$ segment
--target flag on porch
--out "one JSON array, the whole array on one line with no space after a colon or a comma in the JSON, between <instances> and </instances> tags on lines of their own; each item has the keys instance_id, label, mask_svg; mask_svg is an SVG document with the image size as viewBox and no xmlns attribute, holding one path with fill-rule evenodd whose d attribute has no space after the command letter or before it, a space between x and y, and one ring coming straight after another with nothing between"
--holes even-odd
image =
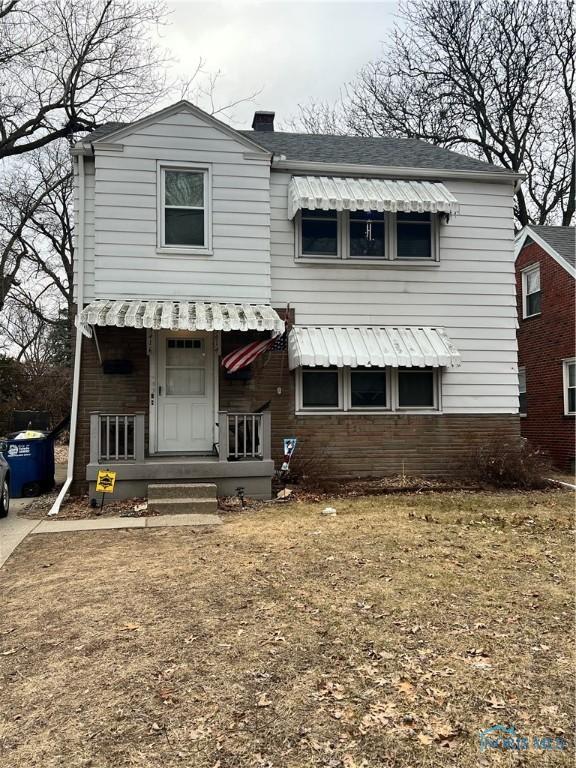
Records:
<instances>
[{"instance_id":1,"label":"flag on porch","mask_svg":"<svg viewBox=\"0 0 576 768\"><path fill-rule=\"evenodd\" d=\"M256 341L235 350L225 356L222 360L222 364L230 374L250 365L257 357L266 351L271 350L280 350L285 349L285 334L260 341Z\"/></svg>"}]
</instances>

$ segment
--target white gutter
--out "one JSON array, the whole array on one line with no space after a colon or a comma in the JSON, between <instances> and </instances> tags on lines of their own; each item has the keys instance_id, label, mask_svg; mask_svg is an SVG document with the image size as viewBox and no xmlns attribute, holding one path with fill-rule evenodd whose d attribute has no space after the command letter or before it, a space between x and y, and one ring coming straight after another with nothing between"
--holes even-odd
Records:
<instances>
[{"instance_id":1,"label":"white gutter","mask_svg":"<svg viewBox=\"0 0 576 768\"><path fill-rule=\"evenodd\" d=\"M67 473L66 479L58 496L48 513L49 517L57 515L63 500L69 489L73 479L78 410L80 375L82 339L81 323L77 323L76 332L75 351L73 375L72 398L70 421L70 431ZM78 210L77 231L75 255L77 266L77 278L76 309L78 314L82 309L84 302L84 236L85 214L85 187L84 158L83 154L77 154L78 168Z\"/></svg>"},{"instance_id":2,"label":"white gutter","mask_svg":"<svg viewBox=\"0 0 576 768\"><path fill-rule=\"evenodd\" d=\"M345 175L365 177L407 178L412 180L433 179L439 180L446 179L466 179L470 180L505 183L514 180L520 181L526 178L525 174L506 170L496 171L481 171L452 169L408 168L393 166L324 163L306 161L288 160L283 156L275 155L272 159L272 169L291 171L296 173L332 175Z\"/></svg>"}]
</instances>

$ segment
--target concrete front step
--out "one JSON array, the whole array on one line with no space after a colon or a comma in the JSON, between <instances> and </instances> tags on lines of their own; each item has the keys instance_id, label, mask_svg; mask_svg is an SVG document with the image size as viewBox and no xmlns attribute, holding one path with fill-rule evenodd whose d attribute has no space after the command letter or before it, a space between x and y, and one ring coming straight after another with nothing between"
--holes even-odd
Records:
<instances>
[{"instance_id":1,"label":"concrete front step","mask_svg":"<svg viewBox=\"0 0 576 768\"><path fill-rule=\"evenodd\" d=\"M183 513L188 514L207 514L216 513L217 509L217 502L216 498L157 498L149 499L148 504L148 511L160 514L179 514Z\"/></svg>"},{"instance_id":2,"label":"concrete front step","mask_svg":"<svg viewBox=\"0 0 576 768\"><path fill-rule=\"evenodd\" d=\"M217 493L217 488L216 484L210 483L155 483L148 485L148 497L149 501L160 499L216 499Z\"/></svg>"}]
</instances>

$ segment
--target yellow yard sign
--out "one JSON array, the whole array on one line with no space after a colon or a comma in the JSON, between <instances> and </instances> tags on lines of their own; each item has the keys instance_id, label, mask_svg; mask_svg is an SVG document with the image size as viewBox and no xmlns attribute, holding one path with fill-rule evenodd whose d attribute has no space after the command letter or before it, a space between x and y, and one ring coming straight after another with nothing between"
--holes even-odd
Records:
<instances>
[{"instance_id":1,"label":"yellow yard sign","mask_svg":"<svg viewBox=\"0 0 576 768\"><path fill-rule=\"evenodd\" d=\"M100 470L98 472L96 484L96 491L104 493L113 493L116 480L116 472L107 470Z\"/></svg>"}]
</instances>

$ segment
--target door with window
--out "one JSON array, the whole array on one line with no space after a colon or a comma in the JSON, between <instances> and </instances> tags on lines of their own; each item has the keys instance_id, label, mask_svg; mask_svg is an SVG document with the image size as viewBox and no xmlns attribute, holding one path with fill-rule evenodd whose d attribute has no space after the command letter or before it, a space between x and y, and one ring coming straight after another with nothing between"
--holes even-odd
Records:
<instances>
[{"instance_id":1,"label":"door with window","mask_svg":"<svg viewBox=\"0 0 576 768\"><path fill-rule=\"evenodd\" d=\"M164 332L159 334L157 352L157 448L159 452L170 452L187 453L212 451L214 440L215 417L214 404L213 338L211 334L183 334Z\"/></svg>"}]
</instances>

